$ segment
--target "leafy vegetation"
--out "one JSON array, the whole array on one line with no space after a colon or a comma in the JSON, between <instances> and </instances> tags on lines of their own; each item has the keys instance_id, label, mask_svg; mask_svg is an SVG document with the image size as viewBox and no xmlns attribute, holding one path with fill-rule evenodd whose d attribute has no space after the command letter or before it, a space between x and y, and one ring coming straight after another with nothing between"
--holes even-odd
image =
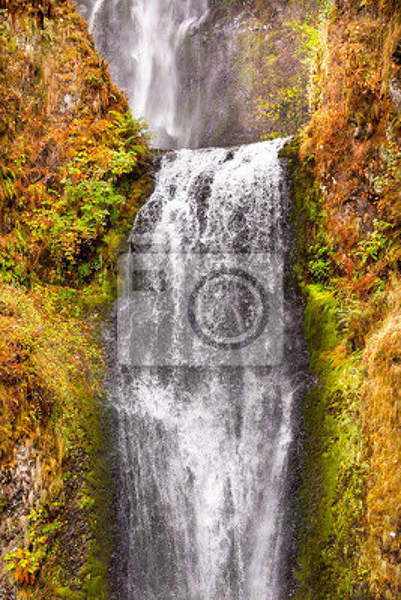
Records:
<instances>
[{"instance_id":1,"label":"leafy vegetation","mask_svg":"<svg viewBox=\"0 0 401 600\"><path fill-rule=\"evenodd\" d=\"M59 299L45 290L25 291L9 286L2 286L0 293L2 343L0 347L1 384L0 388L1 468L2 477L15 479L16 492L20 489L19 470L25 468L18 455L18 448L26 448L33 461L30 501L20 505L22 516L28 510L28 529L24 532L23 520L15 519L13 524L14 542L21 540L20 544L4 556L7 566L19 584L33 586L36 582L41 586L33 591L35 598L48 598L58 580L69 582L66 573L54 571L55 556L61 565L63 559L62 540L69 537L69 527L77 525L65 519L72 512L82 513L77 519L86 520L85 514L96 516L104 500L98 501L97 493L104 493L102 479L97 476L96 487L90 486L93 502L82 505L80 490L97 461L97 452L101 444L100 411L96 398L105 372L101 348L93 338L93 325L59 315ZM12 499L5 488L3 513L7 514L18 501ZM74 469L74 475L66 469L72 465ZM77 560L84 560L78 553Z\"/></svg>"},{"instance_id":2,"label":"leafy vegetation","mask_svg":"<svg viewBox=\"0 0 401 600\"><path fill-rule=\"evenodd\" d=\"M72 5L59 2L49 4L53 18L43 18L43 25L32 34L32 20L27 19L28 9L15 24L11 18L11 13L19 15L22 7L10 2L9 8L0 15L2 37L6 43L1 46L0 59L4 67L0 72L0 121L3 126L0 154L1 170L0 218L2 255L0 261L0 277L5 282L31 286L43 282L75 288L90 284L107 292L108 272L113 269L114 257L121 236L132 224L134 216L149 189L147 170L150 160L146 139L142 133L142 125L130 117L126 103L110 81L105 64L95 53L92 41L87 37L84 22L73 11ZM15 50L10 51L10 40L16 40ZM33 41L33 48L24 41L31 37ZM21 73L25 80L21 88ZM57 52L60 44L64 52Z\"/></svg>"},{"instance_id":3,"label":"leafy vegetation","mask_svg":"<svg viewBox=\"0 0 401 600\"><path fill-rule=\"evenodd\" d=\"M116 251L150 188L150 154L142 124L131 118L126 101L112 83L73 4L59 0L0 0L0 499L2 555L0 582L6 596L39 600L54 598L106 600L107 586L109 485L104 464L100 401L106 369L97 339L100 305L113 297ZM310 122L286 150L293 179L294 219L299 233L296 272L306 305L305 332L316 382L305 398L306 455L301 492L302 523L297 574L299 600L394 600L401 595L401 479L400 471L401 308L400 273L401 156L400 69L401 11L398 0L364 0L289 4L295 18L282 15L280 32L267 29L274 2L250 2L254 14L253 29L245 32L239 68L257 100L253 111L268 137L295 132L308 117L305 68L311 68ZM282 47L299 49L290 60ZM315 18L320 10L326 19Z\"/></svg>"},{"instance_id":4,"label":"leafy vegetation","mask_svg":"<svg viewBox=\"0 0 401 600\"><path fill-rule=\"evenodd\" d=\"M99 318L103 305L114 297L116 259L120 246L151 186L151 157L142 123L131 118L126 100L111 82L105 62L97 55L86 27L72 2L0 0L0 514L0 588L5 597L44 600L56 598L107 600L107 571L109 551L109 485L101 405L106 369L98 339Z\"/></svg>"},{"instance_id":5,"label":"leafy vegetation","mask_svg":"<svg viewBox=\"0 0 401 600\"><path fill-rule=\"evenodd\" d=\"M297 268L298 281L306 299L306 336L310 353L311 370L317 378L317 385L307 393L304 410L307 450L301 493L302 524L298 570L298 598L318 600L393 600L401 594L399 563L399 514L401 482L399 472L399 373L400 249L399 219L400 187L400 110L391 89L400 83L399 64L393 59L401 37L399 2L373 1L348 3L338 1L319 38L312 64L311 99L312 115L310 123L286 150L293 178L294 218L299 234Z\"/></svg>"}]
</instances>

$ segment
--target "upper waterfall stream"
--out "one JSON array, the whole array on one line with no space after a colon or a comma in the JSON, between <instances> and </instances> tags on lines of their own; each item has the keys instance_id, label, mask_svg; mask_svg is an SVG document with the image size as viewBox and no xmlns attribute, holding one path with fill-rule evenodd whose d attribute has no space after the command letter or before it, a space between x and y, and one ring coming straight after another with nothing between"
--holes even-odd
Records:
<instances>
[{"instance_id":1,"label":"upper waterfall stream","mask_svg":"<svg viewBox=\"0 0 401 600\"><path fill-rule=\"evenodd\" d=\"M149 122L153 145L159 148L201 147L212 145L232 145L250 140L248 128L241 123L240 114L244 109L245 102L235 67L239 33L244 27L239 18L232 20L217 19L220 3L206 0L77 0L83 14L87 18L98 47L109 61L114 81L127 92L133 116L145 118Z\"/></svg>"}]
</instances>

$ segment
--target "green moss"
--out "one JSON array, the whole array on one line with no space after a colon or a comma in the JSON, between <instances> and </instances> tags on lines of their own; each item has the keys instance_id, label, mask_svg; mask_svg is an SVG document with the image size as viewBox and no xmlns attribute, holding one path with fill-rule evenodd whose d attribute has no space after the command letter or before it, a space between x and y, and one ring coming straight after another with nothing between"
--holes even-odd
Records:
<instances>
[{"instance_id":1,"label":"green moss","mask_svg":"<svg viewBox=\"0 0 401 600\"><path fill-rule=\"evenodd\" d=\"M299 232L296 274L306 301L306 337L310 354L310 368L318 383L305 398L304 417L307 443L301 495L302 523L299 557L299 599L328 600L393 600L400 597L401 589L399 525L400 521L399 501L400 479L399 415L394 410L399 398L399 371L383 358L394 355L394 364L399 365L400 250L400 127L398 106L389 92L389 82L399 82L400 70L393 56L401 35L400 2L369 0L362 3L343 3L342 9L334 12L327 26L313 69L311 95L313 112L310 124L285 150L293 177L294 223Z\"/></svg>"},{"instance_id":2,"label":"green moss","mask_svg":"<svg viewBox=\"0 0 401 600\"><path fill-rule=\"evenodd\" d=\"M14 497L11 502L0 499L0 508L15 525L11 535L7 532L10 573L0 563L0 585L12 586L16 598L43 600L58 598L97 600L108 598L108 564L111 548L111 485L107 457L108 423L102 409L105 367L98 337L101 315L116 293L117 253L151 187L152 157L142 123L131 117L126 99L111 82L105 63L97 54L85 23L76 12L75 4L63 0L25 1L7 0L0 12L0 70L0 376L0 471L8 475L15 462L15 449L22 447L37 466L27 508L40 516L26 525L22 505Z\"/></svg>"},{"instance_id":3,"label":"green moss","mask_svg":"<svg viewBox=\"0 0 401 600\"><path fill-rule=\"evenodd\" d=\"M80 501L84 500L84 505L89 515L89 521L92 534L92 539L89 550L89 555L81 574L83 581L83 588L87 600L107 600L109 596L108 571L110 557L112 549L112 527L113 519L109 517L113 516L112 495L112 485L109 466L107 435L109 428L108 416L99 406L93 418L94 420L93 426L88 429L88 434L92 436L88 439L87 446L90 453L90 465L91 469L87 472L84 490L84 496Z\"/></svg>"},{"instance_id":4,"label":"green moss","mask_svg":"<svg viewBox=\"0 0 401 600\"><path fill-rule=\"evenodd\" d=\"M57 588L54 590L54 594L55 598L62 600L85 600L85 596L83 592L72 591L71 589L67 587L62 587L64 588Z\"/></svg>"},{"instance_id":5,"label":"green moss","mask_svg":"<svg viewBox=\"0 0 401 600\"><path fill-rule=\"evenodd\" d=\"M363 490L366 467L363 454L359 411L361 398L362 369L360 352L349 345L348 319L352 311L352 303L335 287L336 278L324 224L323 206L310 162L301 162L299 158L300 138L295 138L284 148L282 155L286 157L292 181L293 211L292 218L297 237L295 273L300 290L305 299L305 336L310 358L309 367L314 383L304 398L303 415L306 440L300 502L301 522L297 574L299 585L297 596L300 600L342 600L356 598L362 587L363 573L359 563L359 551L363 513Z\"/></svg>"},{"instance_id":6,"label":"green moss","mask_svg":"<svg viewBox=\"0 0 401 600\"><path fill-rule=\"evenodd\" d=\"M343 337L338 330L341 319L343 308L331 290L315 285L307 285L304 290L306 298L305 336L310 354L310 370L317 379L316 386L306 395L304 403L304 422L306 434L306 457L300 498L302 521L298 574L300 586L297 598L313 600L323 599L338 600L352 597L363 577L359 567L359 539L363 514L362 494L364 479L364 469L359 418L359 405L361 393L361 367L359 353L347 353Z\"/></svg>"}]
</instances>

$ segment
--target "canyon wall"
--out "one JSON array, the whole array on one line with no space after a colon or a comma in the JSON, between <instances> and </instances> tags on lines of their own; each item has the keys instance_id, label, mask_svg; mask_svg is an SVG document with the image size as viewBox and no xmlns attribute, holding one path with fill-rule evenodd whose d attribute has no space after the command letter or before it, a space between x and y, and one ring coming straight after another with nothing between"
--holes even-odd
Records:
<instances>
[{"instance_id":1,"label":"canyon wall","mask_svg":"<svg viewBox=\"0 0 401 600\"><path fill-rule=\"evenodd\" d=\"M105 367L98 339L99 317L103 305L114 297L116 253L150 187L151 155L139 124L131 119L126 99L111 82L104 60L98 56L86 25L71 1L28 2L0 1L0 415L0 599L107 598L107 567L110 544L110 493L102 403Z\"/></svg>"},{"instance_id":2,"label":"canyon wall","mask_svg":"<svg viewBox=\"0 0 401 600\"><path fill-rule=\"evenodd\" d=\"M299 556L294 567L299 583L299 600L394 600L401 596L401 502L399 413L401 374L400 201L401 173L401 10L397 1L338 2L321 26L309 18L319 6L282 3L229 3L230 14L243 23L235 61L242 102L235 142L295 133L308 118L307 96L308 67L301 63L312 47L310 121L285 149L293 184L294 226L297 230L296 278L306 300L305 334L310 354L311 385L304 402L305 456L299 503ZM0 0L0 376L0 518L1 563L0 599L107 598L107 567L112 534L106 527L110 506L100 392L106 370L97 338L103 308L115 296L115 256L151 186L151 155L141 124L130 117L127 100L111 81L105 61L98 55L86 25L71 2ZM228 16L218 3L213 22L224 24Z\"/></svg>"},{"instance_id":3,"label":"canyon wall","mask_svg":"<svg viewBox=\"0 0 401 600\"><path fill-rule=\"evenodd\" d=\"M401 9L398 2L338 2L330 18L321 30L312 71L311 120L288 148L293 177L294 217L299 232L297 276L306 298L306 336L310 352L311 372L317 377L305 401L306 459L301 497L302 528L298 575L300 586L298 597L303 599L395 599L401 596L400 534L401 446L399 431L401 336L400 318L401 302L400 273L401 131L400 74Z\"/></svg>"}]
</instances>

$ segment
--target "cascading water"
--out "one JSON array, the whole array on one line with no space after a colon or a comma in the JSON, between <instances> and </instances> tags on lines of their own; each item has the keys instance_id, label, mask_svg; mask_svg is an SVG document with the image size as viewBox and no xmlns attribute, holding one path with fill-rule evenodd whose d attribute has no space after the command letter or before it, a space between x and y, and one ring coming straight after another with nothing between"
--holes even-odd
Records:
<instances>
[{"instance_id":1,"label":"cascading water","mask_svg":"<svg viewBox=\"0 0 401 600\"><path fill-rule=\"evenodd\" d=\"M105 0L97 0L90 15L89 24L92 29L106 9L111 11L111 22L117 18L117 28L122 29L121 11L124 11L124 31L127 38L124 43L129 55L124 62L125 68L124 83L131 101L135 114L146 118L155 132L154 143L158 146L170 146L176 140L185 141L185 133L182 129L187 125L180 110L180 62L184 59L185 45L186 41L193 31L200 26L207 16L208 12L207 0L160 0L132 1L127 4L120 1L105 2Z\"/></svg>"},{"instance_id":2,"label":"cascading water","mask_svg":"<svg viewBox=\"0 0 401 600\"><path fill-rule=\"evenodd\" d=\"M116 353L111 384L111 403L115 417L117 546L113 571L114 600L282 600L287 599L292 518L289 514L290 461L296 423L296 397L302 380L303 352L297 319L299 312L285 282L290 243L286 175L278 155L283 140L237 147L170 151L163 156L151 198L139 214L130 238L130 250L121 263L122 286L117 309ZM80 0L99 46L112 63L115 80L127 90L134 113L149 118L158 147L196 147L222 141L223 145L232 144L236 105L229 102L231 76L227 61L233 37L212 33L214 0ZM211 60L215 48L223 48L223 61L218 54Z\"/></svg>"},{"instance_id":3,"label":"cascading water","mask_svg":"<svg viewBox=\"0 0 401 600\"><path fill-rule=\"evenodd\" d=\"M245 103L240 90L234 68L238 34L242 26L240 20L233 21L216 20L216 8L220 4L209 0L78 0L81 11L86 16L99 48L109 61L114 80L127 93L134 116L143 117L149 122L154 147L163 148L198 147L207 145L236 144L249 139L249 133L241 122L240 115Z\"/></svg>"},{"instance_id":4,"label":"cascading water","mask_svg":"<svg viewBox=\"0 0 401 600\"><path fill-rule=\"evenodd\" d=\"M118 310L118 361L112 395L118 426L118 517L120 537L116 599L129 600L280 600L285 592L288 567L286 557L288 545L286 522L289 450L293 439L296 355L291 349L297 334L288 332L288 305L284 292L285 266L288 244L286 225L288 199L284 172L278 156L281 141L259 143L234 149L181 150L163 157L154 193L140 213L130 239L131 250L122 262L123 284Z\"/></svg>"}]
</instances>

